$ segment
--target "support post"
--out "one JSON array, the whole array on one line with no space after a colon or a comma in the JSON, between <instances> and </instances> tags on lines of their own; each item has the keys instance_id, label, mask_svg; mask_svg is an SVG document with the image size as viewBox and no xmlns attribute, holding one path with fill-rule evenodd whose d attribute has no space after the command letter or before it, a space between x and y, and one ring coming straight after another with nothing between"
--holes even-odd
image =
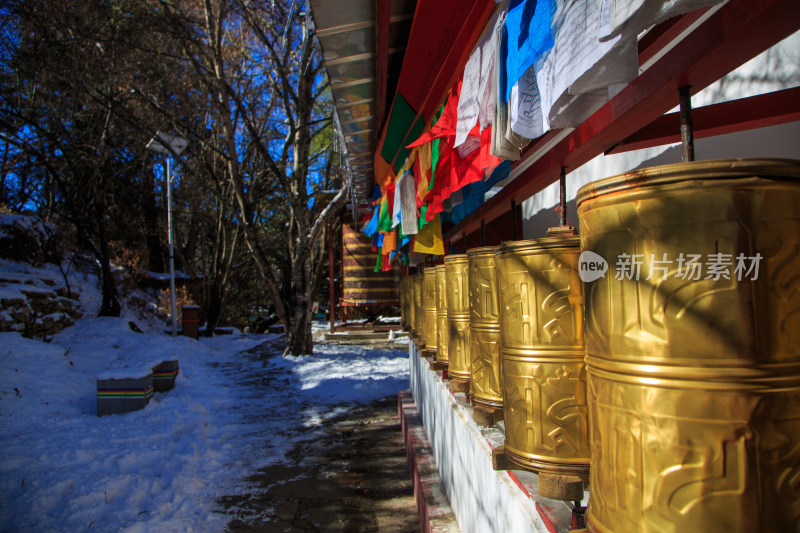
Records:
<instances>
[{"instance_id":1,"label":"support post","mask_svg":"<svg viewBox=\"0 0 800 533\"><path fill-rule=\"evenodd\" d=\"M679 87L681 136L682 146L682 162L690 162L695 160L694 143L694 131L692 119L691 97L690 90L691 86L687 85Z\"/></svg>"},{"instance_id":2,"label":"support post","mask_svg":"<svg viewBox=\"0 0 800 533\"><path fill-rule=\"evenodd\" d=\"M559 205L557 209L559 213L559 226L548 228L547 235L549 237L566 237L575 235L575 228L569 225L567 218L566 173L566 168L568 167L562 165L560 170L559 185L559 193L560 197L559 201Z\"/></svg>"},{"instance_id":3,"label":"support post","mask_svg":"<svg viewBox=\"0 0 800 533\"><path fill-rule=\"evenodd\" d=\"M567 226L567 221L566 178L566 167L562 165L560 172L560 176L559 180L560 184L560 226Z\"/></svg>"},{"instance_id":4,"label":"support post","mask_svg":"<svg viewBox=\"0 0 800 533\"><path fill-rule=\"evenodd\" d=\"M510 201L510 210L512 215L513 223L513 238L515 241L519 240L518 230L517 217L517 208L515 200Z\"/></svg>"},{"instance_id":5,"label":"support post","mask_svg":"<svg viewBox=\"0 0 800 533\"><path fill-rule=\"evenodd\" d=\"M170 161L170 156L166 155L167 199L168 217L168 245L169 265L170 287L171 322L172 336L176 338L177 334L176 302L175 285L174 256L173 231L172 214L172 181Z\"/></svg>"},{"instance_id":6,"label":"support post","mask_svg":"<svg viewBox=\"0 0 800 533\"><path fill-rule=\"evenodd\" d=\"M335 329L335 299L334 276L334 252L333 231L334 227L332 217L328 222L328 247L329 269L329 308L330 332L333 333Z\"/></svg>"}]
</instances>

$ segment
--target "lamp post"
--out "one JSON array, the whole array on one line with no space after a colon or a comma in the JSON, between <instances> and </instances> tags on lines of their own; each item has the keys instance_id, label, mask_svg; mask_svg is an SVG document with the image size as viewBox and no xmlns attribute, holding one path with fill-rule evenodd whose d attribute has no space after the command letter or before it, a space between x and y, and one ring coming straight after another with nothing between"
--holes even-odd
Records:
<instances>
[{"instance_id":1,"label":"lamp post","mask_svg":"<svg viewBox=\"0 0 800 533\"><path fill-rule=\"evenodd\" d=\"M174 154L177 156L183 152L188 144L188 140L184 138L167 134L158 131L154 137L146 144L146 149L165 154L166 166L167 205L168 221L168 241L169 263L171 318L172 336L177 337L176 306L174 262L172 218L172 180L170 162L170 156Z\"/></svg>"}]
</instances>

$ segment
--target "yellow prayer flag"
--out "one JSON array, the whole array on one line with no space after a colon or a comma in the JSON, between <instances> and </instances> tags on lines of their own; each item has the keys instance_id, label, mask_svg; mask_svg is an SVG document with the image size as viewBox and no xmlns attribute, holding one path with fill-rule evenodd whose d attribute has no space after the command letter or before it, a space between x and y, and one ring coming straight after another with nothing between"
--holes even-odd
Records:
<instances>
[{"instance_id":1,"label":"yellow prayer flag","mask_svg":"<svg viewBox=\"0 0 800 533\"><path fill-rule=\"evenodd\" d=\"M436 255L444 255L444 250L440 217L437 213L431 222L422 227L415 236L413 250L415 252Z\"/></svg>"},{"instance_id":2,"label":"yellow prayer flag","mask_svg":"<svg viewBox=\"0 0 800 533\"><path fill-rule=\"evenodd\" d=\"M428 186L432 163L431 147L431 143L426 143L418 147L418 151L417 156L421 175L417 190L418 206L429 193Z\"/></svg>"}]
</instances>

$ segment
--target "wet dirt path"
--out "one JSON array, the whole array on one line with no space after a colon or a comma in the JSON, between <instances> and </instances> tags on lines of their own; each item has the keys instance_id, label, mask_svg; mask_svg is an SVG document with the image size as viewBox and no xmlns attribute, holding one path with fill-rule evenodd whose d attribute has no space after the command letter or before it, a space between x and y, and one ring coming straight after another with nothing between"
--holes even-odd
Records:
<instances>
[{"instance_id":1,"label":"wet dirt path","mask_svg":"<svg viewBox=\"0 0 800 533\"><path fill-rule=\"evenodd\" d=\"M218 502L232 517L226 529L233 532L419 532L419 523L397 409L397 396L391 396L365 405L354 406L345 413L325 422L323 432L318 428L305 440L301 440L286 456L283 462L263 468L248 479L257 488L249 493L226 496Z\"/></svg>"}]
</instances>

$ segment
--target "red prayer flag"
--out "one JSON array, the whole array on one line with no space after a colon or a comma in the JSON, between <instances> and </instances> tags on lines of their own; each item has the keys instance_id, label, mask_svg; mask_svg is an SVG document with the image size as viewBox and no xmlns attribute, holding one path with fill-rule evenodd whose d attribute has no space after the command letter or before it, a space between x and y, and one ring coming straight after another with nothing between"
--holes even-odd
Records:
<instances>
[{"instance_id":1,"label":"red prayer flag","mask_svg":"<svg viewBox=\"0 0 800 533\"><path fill-rule=\"evenodd\" d=\"M455 86L451 91L441 116L428 132L424 133L416 140L405 147L412 148L421 145L434 139L449 136L454 137L456 133L457 113L458 102L462 84L462 80L460 77Z\"/></svg>"}]
</instances>

